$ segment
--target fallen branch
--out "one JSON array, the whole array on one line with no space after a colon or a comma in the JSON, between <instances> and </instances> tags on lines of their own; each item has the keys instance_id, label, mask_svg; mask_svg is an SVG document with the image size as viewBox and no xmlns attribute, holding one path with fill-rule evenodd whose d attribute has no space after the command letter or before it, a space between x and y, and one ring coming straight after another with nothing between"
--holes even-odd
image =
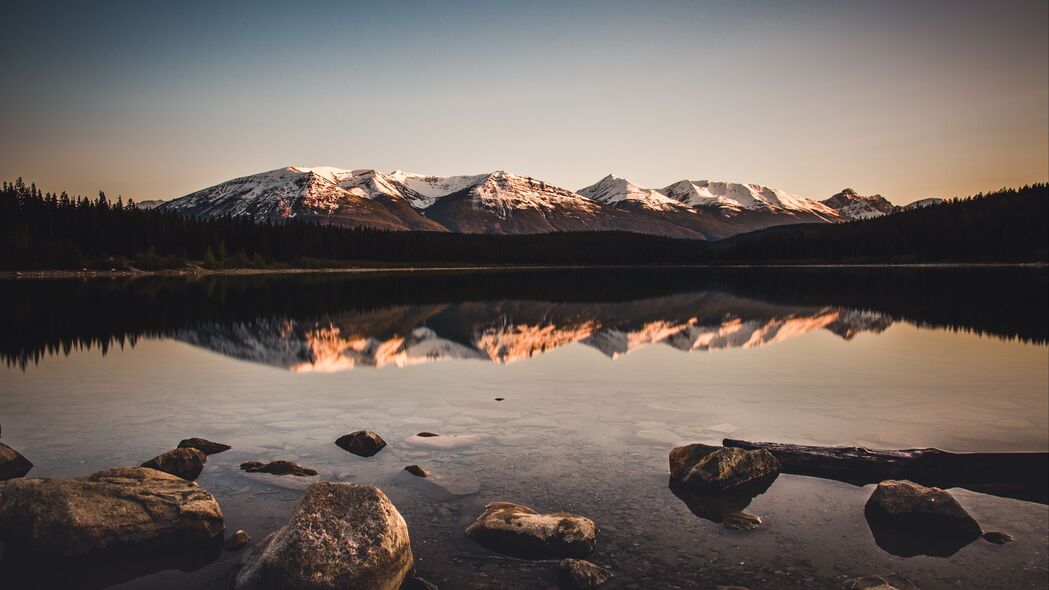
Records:
<instances>
[{"instance_id":1,"label":"fallen branch","mask_svg":"<svg viewBox=\"0 0 1049 590\"><path fill-rule=\"evenodd\" d=\"M723 445L751 450L766 449L778 458L785 473L826 478L857 485L865 485L891 479L906 479L923 485L944 488L957 487L998 496L1037 502L1044 504L1049 503L1049 453L953 453L933 448L892 450L878 450L859 447L826 447L724 439Z\"/></svg>"}]
</instances>

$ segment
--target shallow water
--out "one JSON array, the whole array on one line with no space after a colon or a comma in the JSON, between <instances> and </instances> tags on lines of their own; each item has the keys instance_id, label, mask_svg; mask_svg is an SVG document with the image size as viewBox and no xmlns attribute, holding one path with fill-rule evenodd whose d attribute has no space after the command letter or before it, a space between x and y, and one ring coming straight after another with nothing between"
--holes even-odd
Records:
<instances>
[{"instance_id":1,"label":"shallow water","mask_svg":"<svg viewBox=\"0 0 1049 590\"><path fill-rule=\"evenodd\" d=\"M602 530L592 560L616 571L611 588L687 588L734 584L757 588L835 588L850 576L904 574L924 588L1044 587L1049 578L1049 510L1046 505L955 489L951 491L987 530L1006 530L1018 540L1000 547L979 540L945 557L892 555L876 545L862 508L873 487L784 474L746 509L765 519L760 529L740 532L697 516L668 487L667 453L676 444L737 439L882 448L937 447L954 451L1049 451L1049 349L1046 345L1046 271L673 271L617 271L174 280L8 282L0 285L8 330L1 345L8 367L0 370L0 420L4 441L34 461L33 477L81 476L114 465L137 464L194 435L230 444L234 450L211 456L199 482L220 500L229 532L243 527L257 539L280 526L308 483L320 479L378 484L409 522L418 573L445 588L528 588L556 586L555 564L503 558L476 545L461 533L490 500L515 501L543 511L570 511L593 518ZM225 588L239 555L228 553L194 571L165 570L122 581L118 574L100 582L122 588ZM243 474L236 465L248 460L290 459L321 472L315 479ZM390 445L372 459L357 458L332 444L337 437L360 428L378 431ZM451 496L401 471L415 463L475 495ZM422 430L443 435L429 440L412 436Z\"/></svg>"}]
</instances>

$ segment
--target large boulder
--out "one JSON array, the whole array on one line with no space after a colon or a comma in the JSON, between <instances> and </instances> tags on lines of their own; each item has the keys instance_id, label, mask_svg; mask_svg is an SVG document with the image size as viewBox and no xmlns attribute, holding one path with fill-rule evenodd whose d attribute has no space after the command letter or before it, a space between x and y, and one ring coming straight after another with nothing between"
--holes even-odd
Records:
<instances>
[{"instance_id":1,"label":"large boulder","mask_svg":"<svg viewBox=\"0 0 1049 590\"><path fill-rule=\"evenodd\" d=\"M143 463L141 467L150 468L177 476L190 481L197 479L202 471L207 459L206 454L194 448L179 448L161 454Z\"/></svg>"},{"instance_id":2,"label":"large boulder","mask_svg":"<svg viewBox=\"0 0 1049 590\"><path fill-rule=\"evenodd\" d=\"M4 481L24 476L32 469L33 464L18 452L3 443L0 443L0 481Z\"/></svg>"},{"instance_id":3,"label":"large boulder","mask_svg":"<svg viewBox=\"0 0 1049 590\"><path fill-rule=\"evenodd\" d=\"M413 559L407 525L397 510L381 490L373 486L328 482L311 485L285 525L264 539L248 552L233 581L232 590L330 590L346 588L365 588L379 590L397 590L412 570Z\"/></svg>"},{"instance_id":4,"label":"large boulder","mask_svg":"<svg viewBox=\"0 0 1049 590\"><path fill-rule=\"evenodd\" d=\"M899 556L931 555L944 557L952 555L959 549L980 537L982 533L980 525L949 493L939 488L923 486L906 480L889 480L879 483L865 505L865 515L877 544L887 551Z\"/></svg>"},{"instance_id":5,"label":"large boulder","mask_svg":"<svg viewBox=\"0 0 1049 590\"><path fill-rule=\"evenodd\" d=\"M593 521L585 517L562 512L541 514L526 506L508 502L497 502L486 505L484 513L464 531L473 540L490 549L509 555L533 559L548 558L584 557L593 551L597 535L597 527Z\"/></svg>"},{"instance_id":6,"label":"large boulder","mask_svg":"<svg viewBox=\"0 0 1049 590\"><path fill-rule=\"evenodd\" d=\"M66 479L27 478L0 483L0 541L7 548L29 553L68 557L127 551L136 552L217 544L221 542L224 526L222 512L214 497L196 484L179 477L148 468L127 467L105 470L84 478Z\"/></svg>"},{"instance_id":7,"label":"large boulder","mask_svg":"<svg viewBox=\"0 0 1049 590\"><path fill-rule=\"evenodd\" d=\"M369 457L373 456L383 449L387 444L382 437L371 431L361 430L344 435L336 440L335 444L341 448L356 455L364 457Z\"/></svg>"},{"instance_id":8,"label":"large boulder","mask_svg":"<svg viewBox=\"0 0 1049 590\"><path fill-rule=\"evenodd\" d=\"M191 448L199 450L207 455L211 455L220 453L229 450L232 446L224 444L213 442L206 439L193 437L195 438L184 439L178 443L178 448Z\"/></svg>"},{"instance_id":9,"label":"large boulder","mask_svg":"<svg viewBox=\"0 0 1049 590\"><path fill-rule=\"evenodd\" d=\"M736 489L746 486L765 486L777 477L781 468L780 462L769 451L762 449L752 451L731 447L719 447L700 444L691 444L672 449L669 455L669 459L672 481L694 491L703 492L718 492Z\"/></svg>"}]
</instances>

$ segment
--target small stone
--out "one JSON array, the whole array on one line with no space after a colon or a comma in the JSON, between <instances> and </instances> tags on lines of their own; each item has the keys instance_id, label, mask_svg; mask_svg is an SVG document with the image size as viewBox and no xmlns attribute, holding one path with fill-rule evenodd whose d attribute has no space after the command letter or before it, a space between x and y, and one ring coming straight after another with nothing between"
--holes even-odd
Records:
<instances>
[{"instance_id":1,"label":"small stone","mask_svg":"<svg viewBox=\"0 0 1049 590\"><path fill-rule=\"evenodd\" d=\"M404 470L413 475L424 478L429 477L429 472L418 465L409 465L404 468Z\"/></svg>"},{"instance_id":2,"label":"small stone","mask_svg":"<svg viewBox=\"0 0 1049 590\"><path fill-rule=\"evenodd\" d=\"M566 558L559 563L559 580L561 588L568 590L587 590L597 588L613 578L613 573L609 570L585 560Z\"/></svg>"},{"instance_id":3,"label":"small stone","mask_svg":"<svg viewBox=\"0 0 1049 590\"><path fill-rule=\"evenodd\" d=\"M224 548L227 551L237 551L248 545L252 540L249 534L242 529L235 532L225 541Z\"/></svg>"},{"instance_id":4,"label":"small stone","mask_svg":"<svg viewBox=\"0 0 1049 590\"><path fill-rule=\"evenodd\" d=\"M141 467L154 469L192 481L198 478L203 469L207 459L204 453L194 448L179 448L161 454L141 464Z\"/></svg>"},{"instance_id":5,"label":"small stone","mask_svg":"<svg viewBox=\"0 0 1049 590\"><path fill-rule=\"evenodd\" d=\"M496 401L498 401L500 402L505 400L505 398L501 397L497 397L493 399Z\"/></svg>"},{"instance_id":6,"label":"small stone","mask_svg":"<svg viewBox=\"0 0 1049 590\"><path fill-rule=\"evenodd\" d=\"M1015 540L1014 536L1008 533L1002 532L987 532L982 535L982 538L986 541L991 543L1000 545L1012 542Z\"/></svg>"},{"instance_id":7,"label":"small stone","mask_svg":"<svg viewBox=\"0 0 1049 590\"><path fill-rule=\"evenodd\" d=\"M202 438L190 438L179 441L178 448L193 448L201 451L206 455L211 455L220 453L231 449L231 446L225 444L213 442Z\"/></svg>"},{"instance_id":8,"label":"small stone","mask_svg":"<svg viewBox=\"0 0 1049 590\"><path fill-rule=\"evenodd\" d=\"M266 473L274 475L315 476L318 472L312 469L303 467L293 462L284 460L276 460L265 464L258 461L251 461L240 464L240 468L245 471L251 473Z\"/></svg>"},{"instance_id":9,"label":"small stone","mask_svg":"<svg viewBox=\"0 0 1049 590\"><path fill-rule=\"evenodd\" d=\"M896 575L890 575L888 576L868 576L850 579L845 581L843 585L844 590L920 590L920 588L910 580L902 576Z\"/></svg>"},{"instance_id":10,"label":"small stone","mask_svg":"<svg viewBox=\"0 0 1049 590\"><path fill-rule=\"evenodd\" d=\"M483 546L508 555L527 558L582 557L593 551L597 535L597 527L593 521L582 516L561 512L541 514L528 507L508 502L495 502L487 505L483 514L465 530L466 535Z\"/></svg>"},{"instance_id":11,"label":"small stone","mask_svg":"<svg viewBox=\"0 0 1049 590\"><path fill-rule=\"evenodd\" d=\"M4 481L25 476L32 469L33 464L18 452L3 443L0 443L0 481Z\"/></svg>"},{"instance_id":12,"label":"small stone","mask_svg":"<svg viewBox=\"0 0 1049 590\"><path fill-rule=\"evenodd\" d=\"M373 456L383 449L387 443L377 434L371 431L360 430L344 435L335 441L335 444L341 448L356 455L364 457L369 457Z\"/></svg>"},{"instance_id":13,"label":"small stone","mask_svg":"<svg viewBox=\"0 0 1049 590\"><path fill-rule=\"evenodd\" d=\"M417 434L416 436L421 437L435 437L439 436L438 434L430 432L425 432L425 431Z\"/></svg>"}]
</instances>

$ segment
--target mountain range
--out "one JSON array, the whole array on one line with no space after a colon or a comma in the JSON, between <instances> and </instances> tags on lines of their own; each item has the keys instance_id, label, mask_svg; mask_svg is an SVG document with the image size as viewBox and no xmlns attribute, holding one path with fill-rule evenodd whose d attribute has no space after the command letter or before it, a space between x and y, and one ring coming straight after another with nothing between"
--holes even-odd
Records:
<instances>
[{"instance_id":1,"label":"mountain range","mask_svg":"<svg viewBox=\"0 0 1049 590\"><path fill-rule=\"evenodd\" d=\"M386 173L372 169L347 170L329 167L301 167L293 166L231 180L154 206L192 217L247 217L258 222L281 222L297 220L348 227L364 227L402 231L426 231L495 234L531 234L561 231L625 231L679 238L714 240L769 227L805 223L835 223L885 215L901 209L879 195L863 196L848 188L822 202L756 184L682 180L659 189L644 188L612 175L574 192L534 178L499 170L486 174L438 177L397 171ZM925 199L907 207L931 204L939 199Z\"/></svg>"}]
</instances>

